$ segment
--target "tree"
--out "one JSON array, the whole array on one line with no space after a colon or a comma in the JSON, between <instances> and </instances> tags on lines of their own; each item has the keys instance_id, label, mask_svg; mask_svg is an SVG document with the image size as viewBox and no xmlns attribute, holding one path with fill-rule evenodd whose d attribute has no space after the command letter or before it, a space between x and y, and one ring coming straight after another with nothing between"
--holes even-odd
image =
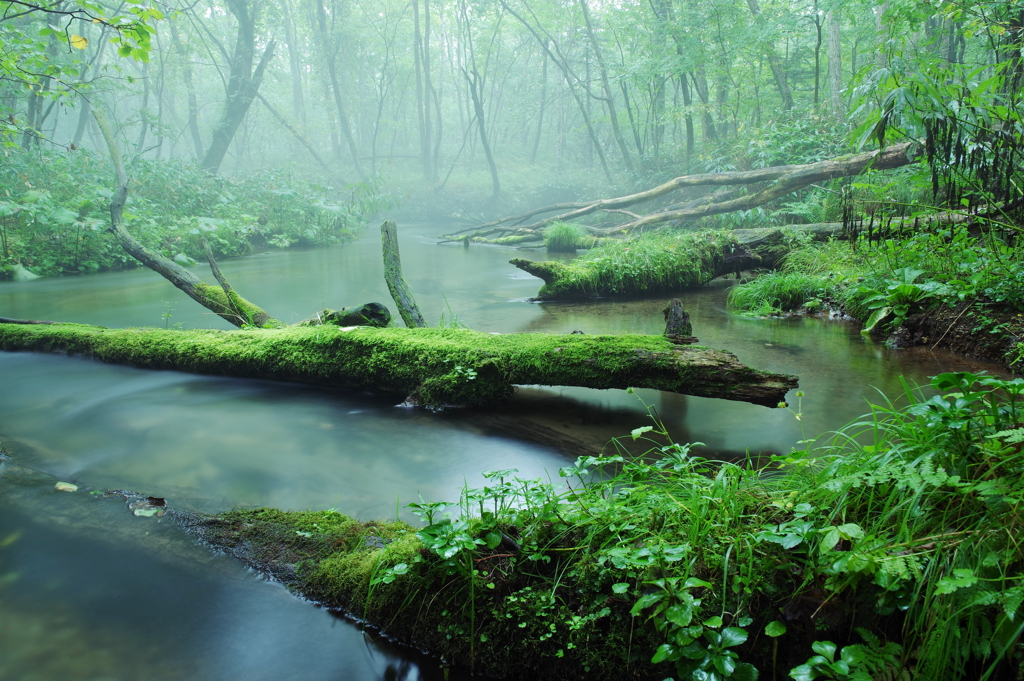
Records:
<instances>
[{"instance_id":1,"label":"tree","mask_svg":"<svg viewBox=\"0 0 1024 681\"><path fill-rule=\"evenodd\" d=\"M256 44L256 25L260 8L259 0L226 0L229 9L236 18L238 24L234 49L230 62L230 73L226 89L224 109L220 120L213 130L212 140L199 164L212 173L217 173L236 133L258 92L268 65L273 56L276 43L273 39L267 43L258 63L254 68Z\"/></svg>"}]
</instances>

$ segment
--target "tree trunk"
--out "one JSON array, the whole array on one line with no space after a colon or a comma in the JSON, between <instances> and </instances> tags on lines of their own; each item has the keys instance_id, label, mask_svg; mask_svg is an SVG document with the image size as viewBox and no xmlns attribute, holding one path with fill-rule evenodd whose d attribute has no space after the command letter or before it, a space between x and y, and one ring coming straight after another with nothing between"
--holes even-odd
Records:
<instances>
[{"instance_id":1,"label":"tree trunk","mask_svg":"<svg viewBox=\"0 0 1024 681\"><path fill-rule=\"evenodd\" d=\"M230 331L186 331L155 329L113 329L73 324L32 325L0 323L0 350L49 352L89 356L103 361L151 369L166 369L196 373L278 380L393 393L433 408L448 405L486 406L500 404L514 392L514 385L564 385L603 389L648 388L706 397L713 397L775 407L797 383L795 377L755 370L740 364L732 353L696 346L678 346L660 336L610 335L489 334L462 329L437 328L425 329L320 326Z\"/></svg>"},{"instance_id":2,"label":"tree trunk","mask_svg":"<svg viewBox=\"0 0 1024 681\"><path fill-rule=\"evenodd\" d=\"M227 287L207 285L190 272L173 261L145 247L131 236L124 225L122 214L128 194L129 182L112 131L102 110L94 109L94 117L106 141L116 173L117 187L110 204L111 224L109 229L124 250L140 262L158 273L191 298L235 326L279 327L284 325L260 308L232 291L228 292Z\"/></svg>"},{"instance_id":3,"label":"tree trunk","mask_svg":"<svg viewBox=\"0 0 1024 681\"><path fill-rule=\"evenodd\" d=\"M382 248L384 264L384 276L393 299L398 307L401 316L407 327L412 328L423 328L427 325L420 312L410 289L404 279L401 266L397 233L397 225L392 221L385 221L381 226Z\"/></svg>"},{"instance_id":4,"label":"tree trunk","mask_svg":"<svg viewBox=\"0 0 1024 681\"><path fill-rule=\"evenodd\" d=\"M774 44L770 40L766 40L764 47L765 55L771 70L782 101L783 108L788 111L793 108L794 103L782 63ZM765 23L758 0L746 0L756 24L763 27Z\"/></svg>"},{"instance_id":5,"label":"tree trunk","mask_svg":"<svg viewBox=\"0 0 1024 681\"><path fill-rule=\"evenodd\" d=\"M318 19L322 49L326 56L330 84L329 88L332 92L338 117L338 121L341 132L346 141L356 171L361 179L366 177L360 161L359 153L349 125L349 120L344 107L336 63L337 53L337 48L332 42L331 36L328 30L326 12L323 0L317 0Z\"/></svg>"},{"instance_id":6,"label":"tree trunk","mask_svg":"<svg viewBox=\"0 0 1024 681\"><path fill-rule=\"evenodd\" d=\"M253 64L255 57L255 27L256 17L247 0L228 0L228 7L238 20L238 29L227 88L224 113L213 131L211 143L200 165L211 173L216 174L238 129L258 91L267 66L273 55L275 44L273 40L268 43L254 71Z\"/></svg>"},{"instance_id":7,"label":"tree trunk","mask_svg":"<svg viewBox=\"0 0 1024 681\"><path fill-rule=\"evenodd\" d=\"M179 38L175 22L168 22L171 28L172 40L183 60L182 65L182 73L187 95L188 113L188 126L197 162L204 157L204 147L198 125L198 104L193 79L191 55L186 52Z\"/></svg>"},{"instance_id":8,"label":"tree trunk","mask_svg":"<svg viewBox=\"0 0 1024 681\"><path fill-rule=\"evenodd\" d=\"M289 53L289 62L291 78L293 113L301 131L305 134L306 124L306 117L302 83L302 68L297 37L291 10L290 2L286 0L280 5L284 21L285 38Z\"/></svg>"},{"instance_id":9,"label":"tree trunk","mask_svg":"<svg viewBox=\"0 0 1024 681\"><path fill-rule=\"evenodd\" d=\"M827 48L829 67L830 104L833 117L840 121L845 118L845 109L842 97L841 39L840 17L838 9L830 9L827 14L828 44Z\"/></svg>"},{"instance_id":10,"label":"tree trunk","mask_svg":"<svg viewBox=\"0 0 1024 681\"><path fill-rule=\"evenodd\" d=\"M618 122L612 89L611 89L604 60L593 27L588 7L587 0L579 0L580 5L583 15L588 36L597 61L604 95L604 100L608 113L614 136L620 150L625 168L631 173L635 172L628 146L623 136Z\"/></svg>"},{"instance_id":11,"label":"tree trunk","mask_svg":"<svg viewBox=\"0 0 1024 681\"><path fill-rule=\"evenodd\" d=\"M481 142L491 175L492 183L492 193L487 202L488 208L495 208L500 197L500 181L495 161L492 152L487 133L483 103L483 82L478 72L474 67L471 72L464 74L469 85L469 90L473 105Z\"/></svg>"}]
</instances>

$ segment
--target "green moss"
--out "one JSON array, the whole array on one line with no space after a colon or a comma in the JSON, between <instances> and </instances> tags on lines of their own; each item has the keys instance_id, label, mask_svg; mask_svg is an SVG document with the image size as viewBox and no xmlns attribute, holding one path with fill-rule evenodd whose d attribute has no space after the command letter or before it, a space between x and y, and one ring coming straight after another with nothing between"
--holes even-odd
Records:
<instances>
[{"instance_id":1,"label":"green moss","mask_svg":"<svg viewBox=\"0 0 1024 681\"><path fill-rule=\"evenodd\" d=\"M229 297L220 286L215 286L202 283L196 286L196 290L205 301L204 305L222 308L230 315L241 314L241 325L263 328L283 328L285 324L271 317L261 308L243 298L232 290Z\"/></svg>"},{"instance_id":2,"label":"green moss","mask_svg":"<svg viewBox=\"0 0 1024 681\"><path fill-rule=\"evenodd\" d=\"M623 241L605 241L584 255L569 263L536 263L534 267L552 265L548 274L532 272L546 281L538 294L538 299L581 298L612 295L633 295L675 291L704 284L716 276L733 242L730 237L721 232L691 232L657 231Z\"/></svg>"},{"instance_id":3,"label":"green moss","mask_svg":"<svg viewBox=\"0 0 1024 681\"><path fill-rule=\"evenodd\" d=\"M602 336L523 334L498 335L453 328L341 328L329 326L223 331L144 329L111 329L69 324L47 325L0 324L0 349L41 351L88 355L106 361L154 369L171 369L200 373L287 380L340 387L381 390L414 397L427 406L496 404L510 396L516 384L576 385L597 388L646 387L698 395L749 400L741 394L752 384L777 384L777 390L757 403L775 405L795 380L743 367L730 354L697 346L676 346L658 336Z\"/></svg>"}]
</instances>

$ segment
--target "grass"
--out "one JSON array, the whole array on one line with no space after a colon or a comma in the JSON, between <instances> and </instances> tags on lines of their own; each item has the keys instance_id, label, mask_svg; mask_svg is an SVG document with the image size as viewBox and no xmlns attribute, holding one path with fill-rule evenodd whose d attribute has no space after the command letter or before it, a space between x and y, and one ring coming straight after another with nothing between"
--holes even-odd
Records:
<instances>
[{"instance_id":1,"label":"grass","mask_svg":"<svg viewBox=\"0 0 1024 681\"><path fill-rule=\"evenodd\" d=\"M576 223L570 223L557 220L544 229L544 244L548 251L557 252L574 252L578 249L591 247L595 241L594 237L590 236L585 227Z\"/></svg>"}]
</instances>

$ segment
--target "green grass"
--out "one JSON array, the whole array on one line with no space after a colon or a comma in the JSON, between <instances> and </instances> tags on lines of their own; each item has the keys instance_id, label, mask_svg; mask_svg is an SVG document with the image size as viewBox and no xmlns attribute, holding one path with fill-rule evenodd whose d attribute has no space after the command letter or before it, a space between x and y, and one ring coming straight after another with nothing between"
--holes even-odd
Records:
<instances>
[{"instance_id":1,"label":"green grass","mask_svg":"<svg viewBox=\"0 0 1024 681\"><path fill-rule=\"evenodd\" d=\"M544 244L548 251L559 252L574 252L578 249L592 246L595 240L588 233L585 227L576 223L570 223L557 220L544 229Z\"/></svg>"}]
</instances>

